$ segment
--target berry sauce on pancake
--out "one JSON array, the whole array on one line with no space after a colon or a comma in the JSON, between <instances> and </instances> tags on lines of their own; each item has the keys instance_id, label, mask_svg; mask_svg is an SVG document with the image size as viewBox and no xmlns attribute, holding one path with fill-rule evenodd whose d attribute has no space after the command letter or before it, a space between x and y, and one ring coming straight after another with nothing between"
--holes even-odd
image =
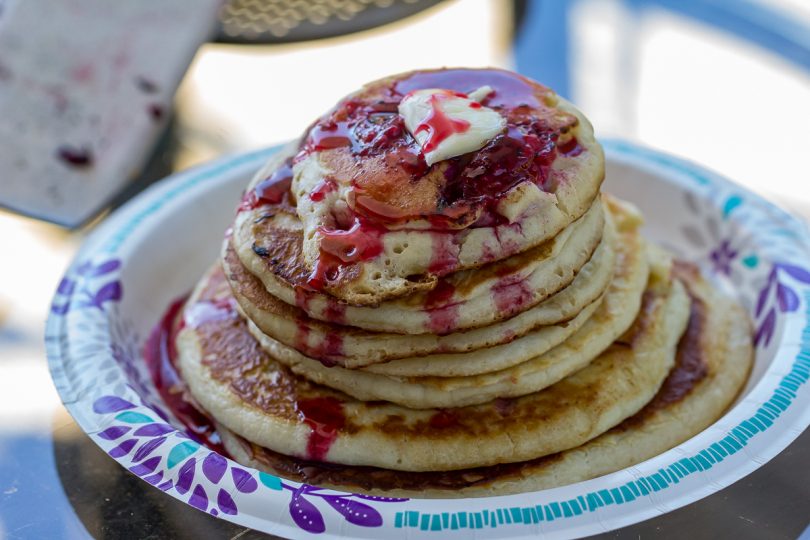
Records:
<instances>
[{"instance_id":1,"label":"berry sauce on pancake","mask_svg":"<svg viewBox=\"0 0 810 540\"><path fill-rule=\"evenodd\" d=\"M584 151L570 131L578 122L576 117L555 108L557 98L552 91L519 75L495 69L453 69L415 72L373 83L338 103L334 109L312 125L301 140L298 153L246 194L239 210L251 210L265 205L296 204L290 193L294 165L316 153L333 172L308 193L298 194L319 203L339 185L350 185L346 200L348 207L334 218L335 224L318 229L322 237L319 256L307 280L299 285L319 292L352 265L378 257L383 251L382 237L392 228L408 230L410 222L423 221L430 225L426 232L437 236L429 272L440 276L455 269L459 248L442 232L486 226L507 225L508 221L494 209L507 192L527 181L546 191L554 191L550 168L558 155L576 156ZM424 148L406 128L397 106L412 92L436 87L461 97L485 86L492 89L480 102L470 102L471 108L488 106L506 119L505 129L477 150L428 165L423 154L453 133L465 132L470 124L445 116L437 106L418 129L430 132Z\"/></svg>"},{"instance_id":2,"label":"berry sauce on pancake","mask_svg":"<svg viewBox=\"0 0 810 540\"><path fill-rule=\"evenodd\" d=\"M171 304L150 334L144 347L143 355L153 381L166 406L183 425L187 434L194 440L223 455L228 456L213 422L191 396L176 366L177 359L176 336L185 326L213 333L215 340L229 333L218 330L222 325L228 326L235 324L241 328L245 325L238 314L232 296L222 300L213 292L219 287L226 286L223 274L217 273L205 289L210 293L192 303L187 303L188 297L182 297ZM331 445L346 422L341 401L332 397L298 398L293 405L299 416L311 429L307 447L307 459L319 461L324 459ZM243 330L245 340L255 346L255 341Z\"/></svg>"}]
</instances>

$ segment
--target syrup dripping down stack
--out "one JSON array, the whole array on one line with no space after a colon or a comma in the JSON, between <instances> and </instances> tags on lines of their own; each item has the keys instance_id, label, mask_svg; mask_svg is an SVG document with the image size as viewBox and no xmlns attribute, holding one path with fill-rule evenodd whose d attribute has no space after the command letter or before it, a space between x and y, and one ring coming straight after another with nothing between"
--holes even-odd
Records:
<instances>
[{"instance_id":1,"label":"syrup dripping down stack","mask_svg":"<svg viewBox=\"0 0 810 540\"><path fill-rule=\"evenodd\" d=\"M605 161L588 122L576 109L543 86L506 71L459 69L408 73L372 83L345 99L307 130L299 144L281 151L258 173L246 191L219 261L204 277L186 305L177 339L177 362L193 403L214 420L227 450L237 460L295 480L354 490L444 496L464 496L521 491L588 478L654 455L701 429L724 409L744 380L750 349L740 310L714 293L691 266L678 263L639 236L640 214L628 205L599 193ZM727 365L729 350L743 361ZM684 424L684 410L695 418Z\"/></svg>"}]
</instances>

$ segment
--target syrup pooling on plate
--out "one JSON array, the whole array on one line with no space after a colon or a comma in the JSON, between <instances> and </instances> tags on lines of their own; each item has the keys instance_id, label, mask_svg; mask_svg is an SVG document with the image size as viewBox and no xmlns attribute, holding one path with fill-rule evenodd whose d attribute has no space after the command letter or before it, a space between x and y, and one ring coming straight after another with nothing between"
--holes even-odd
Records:
<instances>
[{"instance_id":1,"label":"syrup pooling on plate","mask_svg":"<svg viewBox=\"0 0 810 540\"><path fill-rule=\"evenodd\" d=\"M153 329L145 344L143 353L146 364L156 388L164 403L173 414L183 425L187 434L193 439L224 455L228 455L222 446L220 438L209 418L198 410L187 398L186 387L175 366L177 357L175 339L178 333L187 322L180 318L187 296L173 302L159 322ZM197 314L197 318L193 321L194 325L202 324L206 312L216 320L224 314L220 307L212 305L202 305Z\"/></svg>"}]
</instances>

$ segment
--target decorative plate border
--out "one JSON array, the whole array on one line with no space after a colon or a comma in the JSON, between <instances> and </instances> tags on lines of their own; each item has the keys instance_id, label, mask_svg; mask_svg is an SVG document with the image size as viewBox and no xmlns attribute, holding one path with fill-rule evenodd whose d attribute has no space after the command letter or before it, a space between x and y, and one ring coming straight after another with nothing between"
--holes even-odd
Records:
<instances>
[{"instance_id":1,"label":"decorative plate border","mask_svg":"<svg viewBox=\"0 0 810 540\"><path fill-rule=\"evenodd\" d=\"M745 255L745 242L735 244L734 235L716 239L708 261L719 274L732 275L732 267L766 273L755 305L757 348L775 353L773 364L745 399L713 426L691 440L642 464L590 481L534 493L460 501L380 498L332 491L288 481L237 464L201 446L171 426L170 419L145 374L139 355L141 340L130 332L118 304L126 293L120 254L145 222L163 219L175 199L237 175L248 176L276 150L270 149L221 160L178 174L147 190L106 221L86 242L56 291L46 329L46 346L52 377L67 408L79 424L103 450L146 481L201 510L252 528L288 536L299 536L304 532L330 538L362 538L380 535L382 526L387 537L406 538L422 532L445 537L485 528L500 537L536 537L539 532L554 537L590 534L637 522L704 497L743 477L778 453L810 424L810 396L806 383L810 375L810 267L807 227L763 199L692 163L621 141L608 141L604 144L611 160L657 172L702 202L720 211L729 230L756 230L756 237L769 239L758 254ZM780 327L788 341L771 340ZM775 434L765 443L761 434L769 430Z\"/></svg>"}]
</instances>

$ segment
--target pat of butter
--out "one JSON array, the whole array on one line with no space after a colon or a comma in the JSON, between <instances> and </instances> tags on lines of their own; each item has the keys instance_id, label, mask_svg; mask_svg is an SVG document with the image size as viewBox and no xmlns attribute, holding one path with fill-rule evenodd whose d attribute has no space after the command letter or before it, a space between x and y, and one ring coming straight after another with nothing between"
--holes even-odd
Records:
<instances>
[{"instance_id":1,"label":"pat of butter","mask_svg":"<svg viewBox=\"0 0 810 540\"><path fill-rule=\"evenodd\" d=\"M398 108L406 127L420 145L426 161L428 165L483 148L486 143L504 130L506 126L506 119L493 109L481 105L480 101L492 92L491 87L485 86L467 95L442 89L424 89L411 92L405 96Z\"/></svg>"}]
</instances>

